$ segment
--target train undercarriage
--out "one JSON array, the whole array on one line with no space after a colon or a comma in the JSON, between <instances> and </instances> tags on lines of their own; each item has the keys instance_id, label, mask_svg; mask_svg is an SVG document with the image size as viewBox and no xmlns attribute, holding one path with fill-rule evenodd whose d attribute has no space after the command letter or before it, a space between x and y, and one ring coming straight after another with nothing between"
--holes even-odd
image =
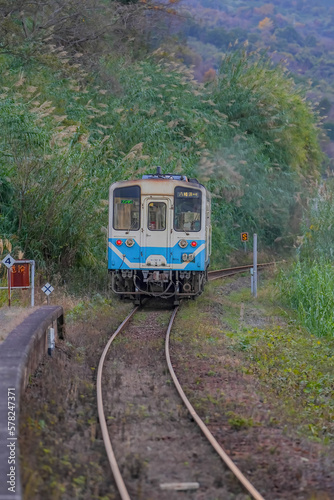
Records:
<instances>
[{"instance_id":1,"label":"train undercarriage","mask_svg":"<svg viewBox=\"0 0 334 500\"><path fill-rule=\"evenodd\" d=\"M135 300L135 304L141 304L141 299L146 296L157 297L165 299L174 298L175 305L182 298L194 298L202 293L207 279L207 271L150 270L129 270L114 270L110 271L111 277L111 287L113 292L124 298Z\"/></svg>"}]
</instances>

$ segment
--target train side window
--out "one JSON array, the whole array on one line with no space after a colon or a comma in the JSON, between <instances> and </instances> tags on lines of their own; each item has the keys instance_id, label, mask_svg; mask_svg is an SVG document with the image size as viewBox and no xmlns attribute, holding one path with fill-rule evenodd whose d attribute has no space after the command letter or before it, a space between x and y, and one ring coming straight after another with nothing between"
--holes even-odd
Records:
<instances>
[{"instance_id":1,"label":"train side window","mask_svg":"<svg viewBox=\"0 0 334 500\"><path fill-rule=\"evenodd\" d=\"M148 206L148 229L152 231L162 231L166 229L166 203L162 202L150 202Z\"/></svg>"},{"instance_id":2,"label":"train side window","mask_svg":"<svg viewBox=\"0 0 334 500\"><path fill-rule=\"evenodd\" d=\"M198 232L201 228L201 207L202 195L201 191L193 189L178 187L176 187L174 194L174 228L176 231L193 232Z\"/></svg>"},{"instance_id":3,"label":"train side window","mask_svg":"<svg viewBox=\"0 0 334 500\"><path fill-rule=\"evenodd\" d=\"M140 186L129 186L127 187L122 187L114 189L113 208L113 227L117 230L139 230L140 226Z\"/></svg>"}]
</instances>

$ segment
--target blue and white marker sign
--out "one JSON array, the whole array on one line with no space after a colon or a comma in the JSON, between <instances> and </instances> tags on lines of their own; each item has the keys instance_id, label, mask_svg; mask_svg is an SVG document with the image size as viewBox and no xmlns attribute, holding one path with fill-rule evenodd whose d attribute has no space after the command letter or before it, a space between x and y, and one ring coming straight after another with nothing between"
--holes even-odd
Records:
<instances>
[{"instance_id":1,"label":"blue and white marker sign","mask_svg":"<svg viewBox=\"0 0 334 500\"><path fill-rule=\"evenodd\" d=\"M42 287L42 291L48 296L52 293L54 289L51 284L47 283Z\"/></svg>"},{"instance_id":2,"label":"blue and white marker sign","mask_svg":"<svg viewBox=\"0 0 334 500\"><path fill-rule=\"evenodd\" d=\"M12 267L15 262L15 260L9 253L2 261L2 262L9 270Z\"/></svg>"}]
</instances>

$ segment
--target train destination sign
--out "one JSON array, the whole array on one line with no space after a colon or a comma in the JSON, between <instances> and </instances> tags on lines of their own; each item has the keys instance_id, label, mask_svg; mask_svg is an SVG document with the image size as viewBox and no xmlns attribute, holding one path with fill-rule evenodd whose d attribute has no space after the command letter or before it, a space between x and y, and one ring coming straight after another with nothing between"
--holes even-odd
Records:
<instances>
[{"instance_id":1,"label":"train destination sign","mask_svg":"<svg viewBox=\"0 0 334 500\"><path fill-rule=\"evenodd\" d=\"M178 191L177 193L177 197L180 198L199 198L199 192L197 191Z\"/></svg>"}]
</instances>

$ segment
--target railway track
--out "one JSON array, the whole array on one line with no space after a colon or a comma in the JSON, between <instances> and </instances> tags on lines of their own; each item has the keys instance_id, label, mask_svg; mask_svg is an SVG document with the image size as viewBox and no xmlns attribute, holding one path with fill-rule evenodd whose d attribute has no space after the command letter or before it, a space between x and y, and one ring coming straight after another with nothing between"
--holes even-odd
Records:
<instances>
[{"instance_id":1,"label":"railway track","mask_svg":"<svg viewBox=\"0 0 334 500\"><path fill-rule=\"evenodd\" d=\"M165 343L165 352L168 368L173 381L178 392L191 417L197 424L208 441L223 461L253 499L258 500L264 500L262 496L255 488L238 468L219 444L209 430L203 421L199 416L187 398L174 372L169 353L169 341L173 323L179 307L175 307L171 315L166 334ZM116 338L126 327L136 314L139 308L137 306L128 316L118 328L109 340L105 347L99 363L97 378L97 396L99 420L107 454L110 465L120 496L122 500L130 500L130 496L124 480L121 474L119 465L116 459L111 440L104 409L104 402L102 392L102 373L109 349L112 343ZM209 280L212 280L231 275L243 272L253 266L249 265L209 272ZM195 488L194 483L179 483L168 483L164 489L173 489L177 490L191 488ZM260 264L259 268L271 265L274 263Z\"/></svg>"},{"instance_id":2,"label":"railway track","mask_svg":"<svg viewBox=\"0 0 334 500\"><path fill-rule=\"evenodd\" d=\"M209 281L210 281L233 275L244 272L251 269L253 266L253 264L248 264L250 265L245 265L236 267L217 270L211 271L208 272L208 277ZM273 266L277 264L277 262L273 262L269 263L257 264L257 268L260 269L264 269L262 268Z\"/></svg>"},{"instance_id":3,"label":"railway track","mask_svg":"<svg viewBox=\"0 0 334 500\"><path fill-rule=\"evenodd\" d=\"M130 497L128 493L123 479L120 473L118 464L112 447L106 422L103 404L102 389L102 374L104 362L111 344L119 333L123 330L129 321L139 308L135 307L133 310L121 324L109 340L105 347L99 362L97 377L97 398L98 412L101 429L106 451L112 472L119 492L122 500L130 500Z\"/></svg>"}]
</instances>

